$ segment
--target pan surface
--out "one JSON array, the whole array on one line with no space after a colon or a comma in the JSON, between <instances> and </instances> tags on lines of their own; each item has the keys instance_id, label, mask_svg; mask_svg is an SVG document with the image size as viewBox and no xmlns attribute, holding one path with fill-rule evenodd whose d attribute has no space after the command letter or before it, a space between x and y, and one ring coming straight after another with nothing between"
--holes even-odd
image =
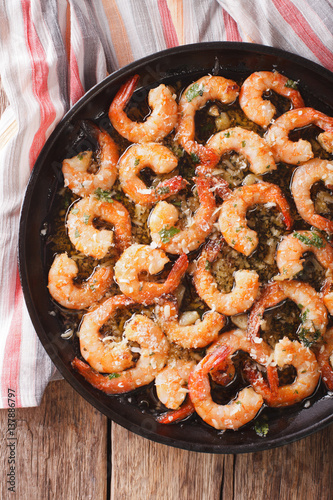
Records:
<instances>
[{"instance_id":1,"label":"pan surface","mask_svg":"<svg viewBox=\"0 0 333 500\"><path fill-rule=\"evenodd\" d=\"M61 170L61 160L77 154L76 147L80 121L88 119L106 127L108 107L120 85L135 73L140 75L140 84L144 90L141 94L145 96L150 87L159 82L170 84L178 80L193 81L206 74L216 74L241 81L254 71L276 69L297 82L306 103L333 117L333 74L320 66L303 58L274 48L252 44L225 42L213 42L178 47L154 54L131 64L114 73L90 90L65 116L57 126L42 150L35 164L27 189L21 213L19 241L19 261L21 281L28 309L36 331L45 349L64 378L88 401L111 419L135 433L161 443L194 451L217 453L240 453L257 451L283 445L301 438L319 430L333 421L333 399L321 385L312 399L309 407L304 407L304 402L289 408L265 410L269 425L267 437L261 437L255 432L253 422L238 431L219 432L205 424L198 417L173 426L158 424L150 411L135 395L127 396L108 396L94 388L72 369L71 362L76 354L73 343L62 338L63 326L52 312L54 308L47 289L47 270L45 264L45 225L53 203L55 194L63 181ZM140 88L135 95L140 96Z\"/></svg>"}]
</instances>

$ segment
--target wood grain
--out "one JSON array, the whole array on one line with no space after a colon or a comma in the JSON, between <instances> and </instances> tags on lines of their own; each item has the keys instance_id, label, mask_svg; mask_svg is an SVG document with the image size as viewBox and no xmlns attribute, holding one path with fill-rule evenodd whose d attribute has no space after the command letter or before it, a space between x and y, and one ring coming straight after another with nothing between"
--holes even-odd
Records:
<instances>
[{"instance_id":1,"label":"wood grain","mask_svg":"<svg viewBox=\"0 0 333 500\"><path fill-rule=\"evenodd\" d=\"M72 500L83 499L105 500L107 491L107 419L80 396L65 381L61 380L50 384L47 389L40 408L17 409L15 418L17 423L16 434L16 493L9 492L6 475L9 470L8 460L9 454L8 439L6 435L8 410L0 411L1 444L0 449L0 467L2 479L0 486L0 498L5 499L9 498L43 500L47 498Z\"/></svg>"},{"instance_id":2,"label":"wood grain","mask_svg":"<svg viewBox=\"0 0 333 500\"><path fill-rule=\"evenodd\" d=\"M333 425L322 431L295 443L272 450L244 455L238 455L235 460L234 498L238 500L270 500L274 499L293 500L305 499L310 500L331 500L333 496Z\"/></svg>"},{"instance_id":3,"label":"wood grain","mask_svg":"<svg viewBox=\"0 0 333 500\"><path fill-rule=\"evenodd\" d=\"M150 500L154 499L163 500L177 499L204 500L220 500L222 482L227 490L230 486L228 481L223 481L225 462L225 457L221 455L204 454L177 449L149 441L130 432L116 424L112 423L112 465L111 500ZM229 489L229 493L225 498L233 499Z\"/></svg>"}]
</instances>

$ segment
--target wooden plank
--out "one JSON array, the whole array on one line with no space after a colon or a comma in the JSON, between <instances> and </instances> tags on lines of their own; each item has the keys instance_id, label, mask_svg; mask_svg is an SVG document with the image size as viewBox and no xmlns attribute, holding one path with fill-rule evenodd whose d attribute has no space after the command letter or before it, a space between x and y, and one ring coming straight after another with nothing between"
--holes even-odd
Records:
<instances>
[{"instance_id":1,"label":"wooden plank","mask_svg":"<svg viewBox=\"0 0 333 500\"><path fill-rule=\"evenodd\" d=\"M6 432L8 427L8 410L0 410L1 443L0 448L0 469L2 473L2 480L0 484L0 498L45 500L51 498L71 500L84 499L105 500L107 492L107 418L97 411L71 388L67 382L63 380L50 383L39 408L15 409L15 419L17 426L15 430L15 493L8 492L7 475L9 468L8 462L10 451L8 444L12 437Z\"/></svg>"},{"instance_id":2,"label":"wooden plank","mask_svg":"<svg viewBox=\"0 0 333 500\"><path fill-rule=\"evenodd\" d=\"M331 500L333 496L333 425L322 431L295 443L277 449L245 455L238 455L235 460L234 498L238 500L297 500L301 499L312 500Z\"/></svg>"},{"instance_id":3,"label":"wooden plank","mask_svg":"<svg viewBox=\"0 0 333 500\"><path fill-rule=\"evenodd\" d=\"M196 500L220 500L221 488L223 480L225 459L223 455L203 454L173 448L147 440L130 432L116 424L112 423L112 465L111 500L150 500L154 499L163 500L173 500L178 498ZM229 485L227 479L226 489Z\"/></svg>"}]
</instances>

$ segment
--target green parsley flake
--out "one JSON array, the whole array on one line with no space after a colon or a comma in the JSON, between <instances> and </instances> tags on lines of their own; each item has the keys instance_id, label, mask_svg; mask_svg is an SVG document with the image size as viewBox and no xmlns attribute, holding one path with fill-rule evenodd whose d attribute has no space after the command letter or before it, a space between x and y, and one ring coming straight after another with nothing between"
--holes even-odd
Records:
<instances>
[{"instance_id":1,"label":"green parsley flake","mask_svg":"<svg viewBox=\"0 0 333 500\"><path fill-rule=\"evenodd\" d=\"M79 238L80 237L80 233L77 228L76 228L74 236L76 237L74 238Z\"/></svg>"},{"instance_id":2,"label":"green parsley flake","mask_svg":"<svg viewBox=\"0 0 333 500\"><path fill-rule=\"evenodd\" d=\"M173 226L169 227L171 228L167 228L163 227L161 231L159 231L159 235L160 235L162 243L168 243L170 240L172 238L181 231L177 228Z\"/></svg>"},{"instance_id":3,"label":"green parsley flake","mask_svg":"<svg viewBox=\"0 0 333 500\"><path fill-rule=\"evenodd\" d=\"M140 162L140 158L139 157L135 158L134 165L134 166L138 166Z\"/></svg>"},{"instance_id":4,"label":"green parsley flake","mask_svg":"<svg viewBox=\"0 0 333 500\"><path fill-rule=\"evenodd\" d=\"M311 236L311 238L305 235L298 232L293 232L293 237L299 239L299 242L300 241L306 245L310 246L314 246L316 248L322 248L325 246L325 242L323 238L317 232L313 231L311 231L312 238Z\"/></svg>"},{"instance_id":5,"label":"green parsley flake","mask_svg":"<svg viewBox=\"0 0 333 500\"><path fill-rule=\"evenodd\" d=\"M206 259L205 266L205 270L208 270L206 271L210 270L210 262L207 260Z\"/></svg>"},{"instance_id":6,"label":"green parsley flake","mask_svg":"<svg viewBox=\"0 0 333 500\"><path fill-rule=\"evenodd\" d=\"M84 224L88 225L89 219L90 219L90 215L88 214L84 214L83 217Z\"/></svg>"},{"instance_id":7,"label":"green parsley flake","mask_svg":"<svg viewBox=\"0 0 333 500\"><path fill-rule=\"evenodd\" d=\"M81 153L77 155L78 160L80 160L81 161L85 155L84 153Z\"/></svg>"},{"instance_id":8,"label":"green parsley flake","mask_svg":"<svg viewBox=\"0 0 333 500\"><path fill-rule=\"evenodd\" d=\"M108 378L111 379L118 378L122 375L119 373L110 373L109 375L108 373Z\"/></svg>"},{"instance_id":9,"label":"green parsley flake","mask_svg":"<svg viewBox=\"0 0 333 500\"><path fill-rule=\"evenodd\" d=\"M71 211L71 212L73 215L77 215L79 211L80 210L76 208Z\"/></svg>"},{"instance_id":10,"label":"green parsley flake","mask_svg":"<svg viewBox=\"0 0 333 500\"><path fill-rule=\"evenodd\" d=\"M196 164L200 162L200 160L199 156L195 153L191 153L190 156L191 156L191 160Z\"/></svg>"},{"instance_id":11,"label":"green parsley flake","mask_svg":"<svg viewBox=\"0 0 333 500\"><path fill-rule=\"evenodd\" d=\"M266 437L267 433L268 435L269 428L268 423L264 422L259 422L258 420L255 424L254 429L257 435L261 437Z\"/></svg>"},{"instance_id":12,"label":"green parsley flake","mask_svg":"<svg viewBox=\"0 0 333 500\"><path fill-rule=\"evenodd\" d=\"M195 98L199 96L202 96L204 91L204 86L197 83L194 83L188 90L186 93L186 98L188 102L190 102Z\"/></svg>"},{"instance_id":13,"label":"green parsley flake","mask_svg":"<svg viewBox=\"0 0 333 500\"><path fill-rule=\"evenodd\" d=\"M285 87L290 88L297 90L298 88L298 86L297 82L292 80L293 79L288 79L286 83L285 82Z\"/></svg>"},{"instance_id":14,"label":"green parsley flake","mask_svg":"<svg viewBox=\"0 0 333 500\"><path fill-rule=\"evenodd\" d=\"M227 138L229 138L231 134L229 131L225 133L224 132L224 136Z\"/></svg>"},{"instance_id":15,"label":"green parsley flake","mask_svg":"<svg viewBox=\"0 0 333 500\"><path fill-rule=\"evenodd\" d=\"M170 187L166 186L160 186L162 187L158 187L156 191L157 193L157 195L162 195L170 193Z\"/></svg>"},{"instance_id":16,"label":"green parsley flake","mask_svg":"<svg viewBox=\"0 0 333 500\"><path fill-rule=\"evenodd\" d=\"M244 139L241 144L244 149L246 145L246 141Z\"/></svg>"},{"instance_id":17,"label":"green parsley flake","mask_svg":"<svg viewBox=\"0 0 333 500\"><path fill-rule=\"evenodd\" d=\"M111 192L106 190L100 189L102 188L97 188L94 194L97 199L104 202L113 203L114 200L112 199Z\"/></svg>"}]
</instances>

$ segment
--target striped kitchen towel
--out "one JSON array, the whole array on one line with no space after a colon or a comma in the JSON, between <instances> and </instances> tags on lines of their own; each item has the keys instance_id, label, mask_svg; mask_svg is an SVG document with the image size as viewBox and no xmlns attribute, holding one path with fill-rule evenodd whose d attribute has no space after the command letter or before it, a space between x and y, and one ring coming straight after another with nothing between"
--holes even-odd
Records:
<instances>
[{"instance_id":1,"label":"striped kitchen towel","mask_svg":"<svg viewBox=\"0 0 333 500\"><path fill-rule=\"evenodd\" d=\"M7 407L8 388L15 391L17 407L35 406L39 404L45 388L56 370L38 341L26 309L19 280L17 265L17 239L20 209L31 169L44 143L65 112L90 88L114 70L151 53L182 44L217 40L254 42L277 47L299 54L333 70L333 3L329 0L0 0L0 78L4 93L0 93L0 101L6 104L0 122L0 203L1 207L0 228L1 283L0 292L0 379L1 396L0 407Z\"/></svg>"}]
</instances>

